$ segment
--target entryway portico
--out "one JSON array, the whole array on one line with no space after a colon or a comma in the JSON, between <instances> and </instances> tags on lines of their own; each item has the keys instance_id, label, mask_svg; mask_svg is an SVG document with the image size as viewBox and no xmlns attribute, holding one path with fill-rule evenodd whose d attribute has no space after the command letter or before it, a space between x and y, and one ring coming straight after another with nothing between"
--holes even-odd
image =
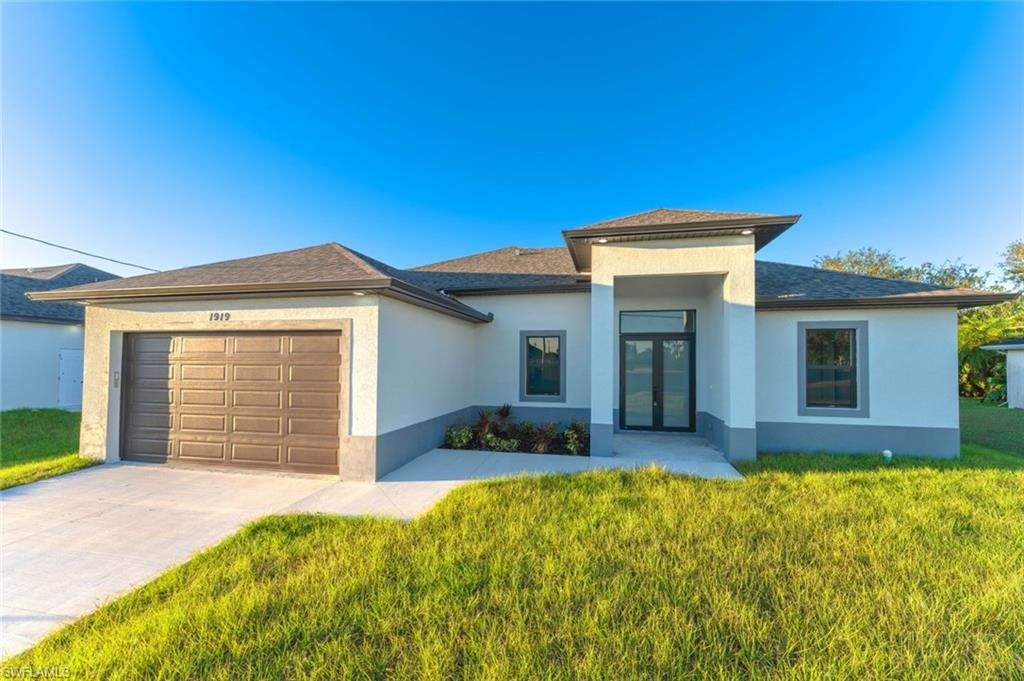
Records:
<instances>
[{"instance_id":1,"label":"entryway portico","mask_svg":"<svg viewBox=\"0 0 1024 681\"><path fill-rule=\"evenodd\" d=\"M755 241L753 233L685 238L645 239L627 235L591 241L588 256L591 272L591 405L592 455L609 456L615 455L614 433L661 431L683 437L694 432L734 461L755 457L755 363L754 263Z\"/></svg>"}]
</instances>

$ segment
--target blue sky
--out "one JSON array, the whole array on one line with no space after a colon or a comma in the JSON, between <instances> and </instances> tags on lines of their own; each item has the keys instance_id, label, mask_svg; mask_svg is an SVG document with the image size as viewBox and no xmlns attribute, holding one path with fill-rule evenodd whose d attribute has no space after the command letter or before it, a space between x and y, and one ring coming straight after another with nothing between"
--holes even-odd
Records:
<instances>
[{"instance_id":1,"label":"blue sky","mask_svg":"<svg viewBox=\"0 0 1024 681\"><path fill-rule=\"evenodd\" d=\"M866 245L893 250L913 262L956 258L993 268L1007 242L1024 236L1024 5L726 4L473 4L105 4L5 5L3 10L3 223L6 228L161 269L337 241L398 266L409 266L506 245L559 245L561 229L660 206L804 214L803 221L760 253L760 258L808 264L815 255ZM6 267L82 260L125 275L139 272L5 237L0 262Z\"/></svg>"}]
</instances>

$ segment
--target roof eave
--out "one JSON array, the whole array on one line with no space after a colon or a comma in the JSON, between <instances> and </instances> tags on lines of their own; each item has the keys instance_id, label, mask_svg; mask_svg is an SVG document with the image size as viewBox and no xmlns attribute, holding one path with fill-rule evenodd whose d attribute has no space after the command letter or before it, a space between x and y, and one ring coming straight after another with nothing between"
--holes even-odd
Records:
<instances>
[{"instance_id":1,"label":"roof eave","mask_svg":"<svg viewBox=\"0 0 1024 681\"><path fill-rule=\"evenodd\" d=\"M111 300L131 300L164 297L198 296L216 294L245 293L318 292L369 290L387 287L392 281L387 278L374 278L372 279L348 280L329 282L297 282L270 284L262 283L230 284L133 288L110 288L91 290L84 290L72 288L30 292L26 294L29 299L47 301L68 301L89 302Z\"/></svg>"},{"instance_id":2,"label":"roof eave","mask_svg":"<svg viewBox=\"0 0 1024 681\"><path fill-rule=\"evenodd\" d=\"M637 226L590 227L563 230L562 234L577 271L585 271L590 269L590 243L601 238L614 238L624 241L629 240L623 237L652 236L662 235L668 238L691 238L686 235L696 233L702 237L710 233L714 237L718 232L722 236L736 235L738 230L749 228L753 230L755 241L755 251L759 250L776 238L800 219L800 214L750 218L735 218L708 221Z\"/></svg>"},{"instance_id":3,"label":"roof eave","mask_svg":"<svg viewBox=\"0 0 1024 681\"><path fill-rule=\"evenodd\" d=\"M755 305L758 310L790 309L876 308L903 307L948 307L967 308L999 304L1016 298L1019 294L1013 293L986 293L970 295L959 294L940 296L936 295L915 297L909 296L892 296L834 299L779 299L757 300Z\"/></svg>"},{"instance_id":4,"label":"roof eave","mask_svg":"<svg viewBox=\"0 0 1024 681\"><path fill-rule=\"evenodd\" d=\"M590 282L578 282L573 284L555 285L493 287L486 287L459 289L446 288L445 292L451 295L460 296L506 295L525 294L564 293L590 292L591 286Z\"/></svg>"},{"instance_id":5,"label":"roof eave","mask_svg":"<svg viewBox=\"0 0 1024 681\"><path fill-rule=\"evenodd\" d=\"M489 322L491 317L455 301L438 300L424 294L411 285L393 278L372 278L368 279L328 282L301 282L272 284L258 283L162 287L88 290L60 289L27 293L31 300L74 301L89 303L104 302L126 302L143 300L193 297L243 295L248 296L293 294L300 295L365 292L386 295L470 321L479 322Z\"/></svg>"}]
</instances>

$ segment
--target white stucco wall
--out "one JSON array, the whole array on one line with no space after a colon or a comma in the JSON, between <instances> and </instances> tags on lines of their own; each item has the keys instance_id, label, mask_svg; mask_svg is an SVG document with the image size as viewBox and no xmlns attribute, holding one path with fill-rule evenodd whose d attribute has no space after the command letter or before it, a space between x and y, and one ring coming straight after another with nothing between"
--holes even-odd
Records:
<instances>
[{"instance_id":1,"label":"white stucco wall","mask_svg":"<svg viewBox=\"0 0 1024 681\"><path fill-rule=\"evenodd\" d=\"M1006 352L1007 360L1007 394L1009 407L1013 408L1024 409L1024 349L1018 350L1010 350Z\"/></svg>"},{"instance_id":2,"label":"white stucco wall","mask_svg":"<svg viewBox=\"0 0 1024 681\"><path fill-rule=\"evenodd\" d=\"M889 310L759 311L757 316L757 421L762 422L777 422L858 425L878 425L955 428L959 426L957 363L957 316L954 308ZM870 415L866 418L847 417L799 416L798 411L798 322L829 321L868 321L868 382Z\"/></svg>"},{"instance_id":3,"label":"white stucco wall","mask_svg":"<svg viewBox=\"0 0 1024 681\"><path fill-rule=\"evenodd\" d=\"M0 323L0 410L23 408L55 408L59 406L59 356L61 350L83 350L83 330L81 325L38 323L3 319Z\"/></svg>"},{"instance_id":4,"label":"white stucco wall","mask_svg":"<svg viewBox=\"0 0 1024 681\"><path fill-rule=\"evenodd\" d=\"M723 302L719 352L722 363L719 370L725 390L716 391L725 401L717 415L731 428L755 428L755 390L750 378L755 372L756 325L754 319L754 240L752 236L731 236L726 237L600 244L592 245L592 354L594 361L591 369L592 403L592 421L597 424L612 424L612 409L618 403L615 389L617 342L615 319L615 287L623 278L668 275L722 275L721 298Z\"/></svg>"},{"instance_id":5,"label":"white stucco wall","mask_svg":"<svg viewBox=\"0 0 1024 681\"><path fill-rule=\"evenodd\" d=\"M233 331L258 330L260 325L274 324L276 328L286 329L289 322L301 323L349 319L352 323L349 435L372 436L377 434L378 346L378 300L376 296L324 297L176 301L91 305L86 308L85 341L86 350L83 393L80 450L84 456L115 461L119 455L120 386L114 387L114 372L120 372L124 332L148 332ZM213 322L208 318L212 311L231 313L230 322Z\"/></svg>"},{"instance_id":6,"label":"white stucco wall","mask_svg":"<svg viewBox=\"0 0 1024 681\"><path fill-rule=\"evenodd\" d=\"M379 308L379 349L377 421L377 432L381 434L475 405L476 328L481 325L387 298L381 298Z\"/></svg>"},{"instance_id":7,"label":"white stucco wall","mask_svg":"<svg viewBox=\"0 0 1024 681\"><path fill-rule=\"evenodd\" d=\"M499 405L507 403L517 406L569 407L586 408L590 407L590 294L576 293L477 296L464 297L463 302L483 312L495 314L492 323L476 325L476 405ZM520 332L529 330L566 331L566 402L519 401Z\"/></svg>"}]
</instances>

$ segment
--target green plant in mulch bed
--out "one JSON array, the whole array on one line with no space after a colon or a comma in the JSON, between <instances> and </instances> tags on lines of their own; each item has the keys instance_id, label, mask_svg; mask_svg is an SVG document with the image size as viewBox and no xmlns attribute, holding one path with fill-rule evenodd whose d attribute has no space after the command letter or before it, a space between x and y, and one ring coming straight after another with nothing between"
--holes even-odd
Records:
<instances>
[{"instance_id":1,"label":"green plant in mulch bed","mask_svg":"<svg viewBox=\"0 0 1024 681\"><path fill-rule=\"evenodd\" d=\"M483 409L473 424L455 424L447 427L442 447L452 449L469 449L508 452L546 453L576 455L589 455L590 441L588 427L585 422L574 419L566 429L560 432L558 422L543 424L515 420L511 413L511 406L507 404L493 411Z\"/></svg>"}]
</instances>

